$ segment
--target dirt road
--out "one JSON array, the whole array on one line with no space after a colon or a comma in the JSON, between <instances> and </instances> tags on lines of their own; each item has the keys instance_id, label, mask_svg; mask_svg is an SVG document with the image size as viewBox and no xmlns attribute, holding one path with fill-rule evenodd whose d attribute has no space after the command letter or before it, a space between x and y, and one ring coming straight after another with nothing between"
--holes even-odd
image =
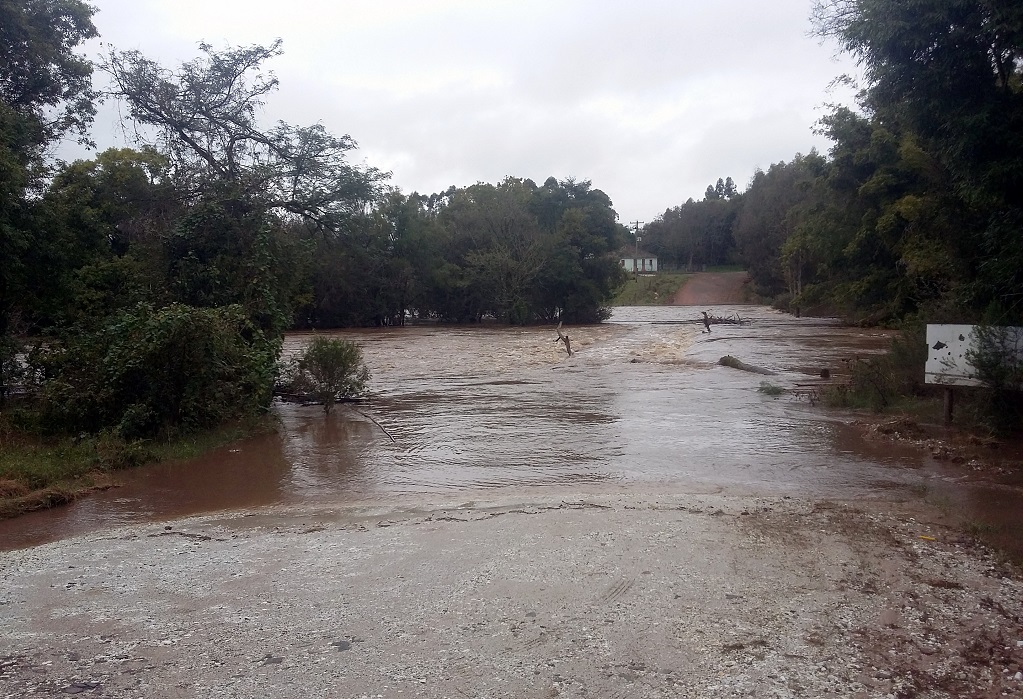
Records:
<instances>
[{"instance_id":1,"label":"dirt road","mask_svg":"<svg viewBox=\"0 0 1023 699\"><path fill-rule=\"evenodd\" d=\"M709 305L742 303L746 300L744 292L744 286L748 279L748 272L737 272L715 273L708 272L698 273L689 279L677 292L672 302L673 305Z\"/></svg>"},{"instance_id":2,"label":"dirt road","mask_svg":"<svg viewBox=\"0 0 1023 699\"><path fill-rule=\"evenodd\" d=\"M731 496L635 494L551 496L386 508L371 505L328 511L266 510L123 528L0 556L0 696L73 695L124 697L892 697L998 697L1023 691L1023 585L950 531L910 519L857 511L839 504Z\"/></svg>"}]
</instances>

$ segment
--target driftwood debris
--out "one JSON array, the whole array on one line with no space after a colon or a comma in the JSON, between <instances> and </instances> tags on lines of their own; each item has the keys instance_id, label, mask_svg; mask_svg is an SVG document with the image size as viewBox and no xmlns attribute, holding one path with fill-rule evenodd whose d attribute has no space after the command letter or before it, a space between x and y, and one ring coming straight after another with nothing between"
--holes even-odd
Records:
<instances>
[{"instance_id":1,"label":"driftwood debris","mask_svg":"<svg viewBox=\"0 0 1023 699\"><path fill-rule=\"evenodd\" d=\"M562 324L560 320L556 330L559 337L554 340L555 343L562 342L564 345L566 350L569 357L571 357L573 354L569 337L567 334L563 334L561 328Z\"/></svg>"},{"instance_id":2,"label":"driftwood debris","mask_svg":"<svg viewBox=\"0 0 1023 699\"><path fill-rule=\"evenodd\" d=\"M730 316L726 317L722 317L711 315L706 311L702 311L703 318L697 320L706 326L706 331L710 333L710 325L715 324L744 325L750 325L750 320L741 318L738 313L734 313Z\"/></svg>"},{"instance_id":3,"label":"driftwood debris","mask_svg":"<svg viewBox=\"0 0 1023 699\"><path fill-rule=\"evenodd\" d=\"M747 364L736 358L730 355L725 355L719 359L718 364L740 370L763 375L775 375L775 372L759 367Z\"/></svg>"},{"instance_id":4,"label":"driftwood debris","mask_svg":"<svg viewBox=\"0 0 1023 699\"><path fill-rule=\"evenodd\" d=\"M396 440L394 438L383 425L382 425L374 418L370 415L354 407L351 409L368 419L380 429L385 435L389 437L392 443L396 443Z\"/></svg>"}]
</instances>

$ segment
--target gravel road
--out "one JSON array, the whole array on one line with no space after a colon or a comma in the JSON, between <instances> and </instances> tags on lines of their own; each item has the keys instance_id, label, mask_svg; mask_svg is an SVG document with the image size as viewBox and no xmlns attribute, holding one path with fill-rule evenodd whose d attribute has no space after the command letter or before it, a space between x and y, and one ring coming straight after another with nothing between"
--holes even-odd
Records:
<instances>
[{"instance_id":1,"label":"gravel road","mask_svg":"<svg viewBox=\"0 0 1023 699\"><path fill-rule=\"evenodd\" d=\"M518 496L459 503L364 505L328 510L267 509L125 528L0 555L0 696L233 697L995 697L1023 694L1023 599L1020 581L984 552L950 531L905 517L864 511L838 503L712 495L620 494L582 497Z\"/></svg>"}]
</instances>

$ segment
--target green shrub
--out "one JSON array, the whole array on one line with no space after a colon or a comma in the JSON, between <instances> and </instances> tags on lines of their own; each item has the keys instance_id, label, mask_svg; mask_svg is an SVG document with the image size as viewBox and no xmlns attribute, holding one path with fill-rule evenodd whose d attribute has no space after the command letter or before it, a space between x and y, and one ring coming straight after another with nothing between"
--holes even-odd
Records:
<instances>
[{"instance_id":1,"label":"green shrub","mask_svg":"<svg viewBox=\"0 0 1023 699\"><path fill-rule=\"evenodd\" d=\"M363 392L370 377L370 372L363 362L361 350L354 342L315 336L309 344L303 354L290 368L290 385L292 390L313 395L324 407L324 412L329 413L338 399L354 397Z\"/></svg>"},{"instance_id":2,"label":"green shrub","mask_svg":"<svg viewBox=\"0 0 1023 699\"><path fill-rule=\"evenodd\" d=\"M777 397L781 395L785 392L785 389L779 386L763 381L760 384L757 391L768 396Z\"/></svg>"},{"instance_id":3,"label":"green shrub","mask_svg":"<svg viewBox=\"0 0 1023 699\"><path fill-rule=\"evenodd\" d=\"M981 422L996 434L1007 435L1019 430L1023 420L1023 343L1023 332L1017 327L978 325L975 330L976 346L967 352L967 360L976 368L978 377L985 385L977 397L980 408L978 416Z\"/></svg>"},{"instance_id":4,"label":"green shrub","mask_svg":"<svg viewBox=\"0 0 1023 699\"><path fill-rule=\"evenodd\" d=\"M109 429L120 439L128 440L207 429L266 410L271 400L279 343L268 339L252 324L240 306L197 308L175 304L157 310L143 304L113 317L100 329L54 342L35 358L43 377L42 402L42 423L52 430L94 433Z\"/></svg>"}]
</instances>

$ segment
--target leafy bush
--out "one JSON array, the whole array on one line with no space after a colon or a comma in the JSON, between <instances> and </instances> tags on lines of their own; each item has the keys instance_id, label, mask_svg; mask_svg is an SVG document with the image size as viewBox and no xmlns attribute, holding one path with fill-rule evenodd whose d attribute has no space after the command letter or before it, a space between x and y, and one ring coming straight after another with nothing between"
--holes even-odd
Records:
<instances>
[{"instance_id":1,"label":"leafy bush","mask_svg":"<svg viewBox=\"0 0 1023 699\"><path fill-rule=\"evenodd\" d=\"M980 398L983 409L979 411L980 420L996 434L1008 434L1017 430L1023 421L1023 330L1017 327L1006 327L987 325L978 325L975 330L976 346L967 352L967 360L977 369L977 373L986 388Z\"/></svg>"},{"instance_id":2,"label":"leafy bush","mask_svg":"<svg viewBox=\"0 0 1023 699\"><path fill-rule=\"evenodd\" d=\"M785 389L779 386L766 381L762 381L757 390L761 393L773 397L777 397L781 395L785 392Z\"/></svg>"},{"instance_id":3,"label":"leafy bush","mask_svg":"<svg viewBox=\"0 0 1023 699\"><path fill-rule=\"evenodd\" d=\"M303 354L292 366L290 372L290 386L293 391L312 394L324 407L324 412L329 413L338 399L356 396L364 391L370 377L370 372L363 362L361 350L354 342L315 336L309 344Z\"/></svg>"},{"instance_id":4,"label":"leafy bush","mask_svg":"<svg viewBox=\"0 0 1023 699\"><path fill-rule=\"evenodd\" d=\"M97 433L107 428L125 440L206 429L268 409L271 397L279 343L268 339L250 322L240 305L204 309L175 304L158 310L144 304L115 316L98 330L55 342L37 357L43 375L42 406L43 423L51 429Z\"/></svg>"},{"instance_id":5,"label":"leafy bush","mask_svg":"<svg viewBox=\"0 0 1023 699\"><path fill-rule=\"evenodd\" d=\"M897 396L897 382L892 369L892 363L889 356L885 355L866 359L857 359L852 362L849 392L853 397L858 397L865 406L876 412L881 412L890 406Z\"/></svg>"}]
</instances>

